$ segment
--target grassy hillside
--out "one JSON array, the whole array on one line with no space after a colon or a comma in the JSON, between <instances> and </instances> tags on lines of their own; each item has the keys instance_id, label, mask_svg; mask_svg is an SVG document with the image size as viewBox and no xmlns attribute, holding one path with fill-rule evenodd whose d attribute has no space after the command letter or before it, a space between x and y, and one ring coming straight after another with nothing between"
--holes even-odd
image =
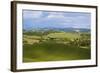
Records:
<instances>
[{"instance_id":1,"label":"grassy hillside","mask_svg":"<svg viewBox=\"0 0 100 73\"><path fill-rule=\"evenodd\" d=\"M88 33L84 33L68 32L53 32L55 31L51 32L50 31L48 32L27 32L22 34L24 34L23 37L23 62L32 62L47 61L51 61L66 60L74 60L89 59L91 58L90 51L91 51L90 46L90 34Z\"/></svg>"}]
</instances>

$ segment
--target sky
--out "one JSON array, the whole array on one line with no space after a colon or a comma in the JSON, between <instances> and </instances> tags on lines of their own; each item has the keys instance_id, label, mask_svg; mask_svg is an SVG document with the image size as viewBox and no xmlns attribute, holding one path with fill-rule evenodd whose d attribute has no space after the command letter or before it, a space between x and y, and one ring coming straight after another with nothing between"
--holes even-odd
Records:
<instances>
[{"instance_id":1,"label":"sky","mask_svg":"<svg viewBox=\"0 0 100 73\"><path fill-rule=\"evenodd\" d=\"M23 10L23 27L24 29L28 29L43 28L83 28L90 29L91 21L91 14L86 12L69 12L65 11L67 12L55 11L41 11L37 10L39 11L35 10Z\"/></svg>"}]
</instances>

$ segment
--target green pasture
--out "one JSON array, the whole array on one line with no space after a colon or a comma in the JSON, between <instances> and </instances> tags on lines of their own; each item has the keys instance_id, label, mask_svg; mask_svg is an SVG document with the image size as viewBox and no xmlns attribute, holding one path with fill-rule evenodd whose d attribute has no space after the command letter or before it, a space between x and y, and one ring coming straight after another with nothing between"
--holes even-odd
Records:
<instances>
[{"instance_id":1,"label":"green pasture","mask_svg":"<svg viewBox=\"0 0 100 73\"><path fill-rule=\"evenodd\" d=\"M27 34L24 33L23 36L23 62L34 62L49 61L55 61L70 60L81 60L90 59L91 57L91 53L90 44L86 43L90 41L87 40L90 40L90 36L86 36L86 34L84 37L80 36L80 33L70 32L53 32L49 33L51 32L44 34L46 33L42 33L42 35L40 32L38 33L35 32L35 34L31 32L31 34L27 32ZM84 32L83 34L85 34Z\"/></svg>"}]
</instances>

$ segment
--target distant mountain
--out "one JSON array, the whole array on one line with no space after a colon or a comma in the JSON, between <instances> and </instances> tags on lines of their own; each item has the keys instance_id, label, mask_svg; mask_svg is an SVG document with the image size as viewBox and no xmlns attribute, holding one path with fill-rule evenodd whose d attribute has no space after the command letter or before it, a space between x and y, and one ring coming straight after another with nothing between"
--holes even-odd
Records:
<instances>
[{"instance_id":1,"label":"distant mountain","mask_svg":"<svg viewBox=\"0 0 100 73\"><path fill-rule=\"evenodd\" d=\"M35 28L33 29L27 29L29 30L24 29L24 31L47 31L51 30L58 31L71 32L77 32L75 31L84 32L90 32L90 29L82 28Z\"/></svg>"},{"instance_id":2,"label":"distant mountain","mask_svg":"<svg viewBox=\"0 0 100 73\"><path fill-rule=\"evenodd\" d=\"M69 32L76 32L77 29L79 32L90 32L90 29L80 28L52 28L52 30L60 31Z\"/></svg>"}]
</instances>

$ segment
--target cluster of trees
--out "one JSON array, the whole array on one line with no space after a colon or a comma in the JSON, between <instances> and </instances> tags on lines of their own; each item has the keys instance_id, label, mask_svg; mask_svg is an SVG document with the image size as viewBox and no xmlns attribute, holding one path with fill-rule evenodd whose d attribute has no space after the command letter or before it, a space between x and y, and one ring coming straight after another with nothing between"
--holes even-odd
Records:
<instances>
[{"instance_id":1,"label":"cluster of trees","mask_svg":"<svg viewBox=\"0 0 100 73\"><path fill-rule=\"evenodd\" d=\"M91 42L90 38L90 34L80 34L80 37L69 41L70 46L71 45L82 46L90 46Z\"/></svg>"}]
</instances>

